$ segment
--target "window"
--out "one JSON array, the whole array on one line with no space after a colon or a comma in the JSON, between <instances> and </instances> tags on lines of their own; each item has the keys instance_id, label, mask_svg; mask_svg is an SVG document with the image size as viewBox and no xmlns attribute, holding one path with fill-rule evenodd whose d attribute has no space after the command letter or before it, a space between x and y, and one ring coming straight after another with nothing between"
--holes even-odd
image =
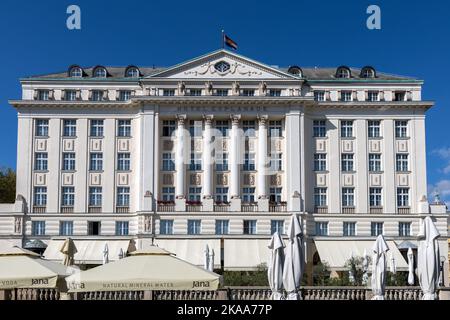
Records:
<instances>
[{"instance_id":1,"label":"window","mask_svg":"<svg viewBox=\"0 0 450 320\"><path fill-rule=\"evenodd\" d=\"M409 207L409 188L397 188L397 206L400 207Z\"/></svg>"},{"instance_id":2,"label":"window","mask_svg":"<svg viewBox=\"0 0 450 320\"><path fill-rule=\"evenodd\" d=\"M411 222L399 222L399 236L404 237L410 237L411 235Z\"/></svg>"},{"instance_id":3,"label":"window","mask_svg":"<svg viewBox=\"0 0 450 320\"><path fill-rule=\"evenodd\" d=\"M316 222L315 225L315 230L316 236L328 236L328 222Z\"/></svg>"},{"instance_id":4,"label":"window","mask_svg":"<svg viewBox=\"0 0 450 320\"><path fill-rule=\"evenodd\" d=\"M201 233L201 220L188 220L188 234L191 235L196 235Z\"/></svg>"},{"instance_id":5,"label":"window","mask_svg":"<svg viewBox=\"0 0 450 320\"><path fill-rule=\"evenodd\" d=\"M219 153L217 154L216 163L216 171L227 171L228 169L228 154L226 153Z\"/></svg>"},{"instance_id":6,"label":"window","mask_svg":"<svg viewBox=\"0 0 450 320\"><path fill-rule=\"evenodd\" d=\"M163 201L174 201L175 197L175 188L173 187L163 187L162 190L162 197Z\"/></svg>"},{"instance_id":7,"label":"window","mask_svg":"<svg viewBox=\"0 0 450 320\"><path fill-rule=\"evenodd\" d=\"M363 78L374 78L375 76L375 72L373 68L369 67L366 67L362 69L361 76Z\"/></svg>"},{"instance_id":8,"label":"window","mask_svg":"<svg viewBox=\"0 0 450 320\"><path fill-rule=\"evenodd\" d=\"M193 171L198 170L202 170L202 154L200 153L192 153L190 154L191 158L190 161L190 165L189 170Z\"/></svg>"},{"instance_id":9,"label":"window","mask_svg":"<svg viewBox=\"0 0 450 320\"><path fill-rule=\"evenodd\" d=\"M383 234L383 222L371 222L371 236L375 237Z\"/></svg>"},{"instance_id":10,"label":"window","mask_svg":"<svg viewBox=\"0 0 450 320\"><path fill-rule=\"evenodd\" d=\"M224 235L228 234L229 230L229 220L216 220L215 225L215 234L218 235Z\"/></svg>"},{"instance_id":11,"label":"window","mask_svg":"<svg viewBox=\"0 0 450 320\"><path fill-rule=\"evenodd\" d=\"M117 206L122 206L126 207L129 206L130 194L130 188L128 187L118 187L117 190Z\"/></svg>"},{"instance_id":12,"label":"window","mask_svg":"<svg viewBox=\"0 0 450 320\"><path fill-rule=\"evenodd\" d=\"M163 235L169 235L173 234L173 220L163 219L161 219L160 222L160 234Z\"/></svg>"},{"instance_id":13,"label":"window","mask_svg":"<svg viewBox=\"0 0 450 320\"><path fill-rule=\"evenodd\" d=\"M189 190L189 201L201 202L201 196L202 188L200 187L190 187Z\"/></svg>"},{"instance_id":14,"label":"window","mask_svg":"<svg viewBox=\"0 0 450 320\"><path fill-rule=\"evenodd\" d=\"M399 172L407 172L408 170L408 159L409 155L407 154L397 154L396 157L396 171Z\"/></svg>"},{"instance_id":15,"label":"window","mask_svg":"<svg viewBox=\"0 0 450 320\"><path fill-rule=\"evenodd\" d=\"M35 170L40 171L46 171L48 167L47 154L48 153L35 153Z\"/></svg>"},{"instance_id":16,"label":"window","mask_svg":"<svg viewBox=\"0 0 450 320\"><path fill-rule=\"evenodd\" d=\"M171 153L163 153L163 166L162 170L165 171L174 171L175 169L175 165L173 157L174 155Z\"/></svg>"},{"instance_id":17,"label":"window","mask_svg":"<svg viewBox=\"0 0 450 320\"><path fill-rule=\"evenodd\" d=\"M377 91L368 91L367 101L374 102L379 101L379 92Z\"/></svg>"},{"instance_id":18,"label":"window","mask_svg":"<svg viewBox=\"0 0 450 320\"><path fill-rule=\"evenodd\" d=\"M341 121L341 137L346 138L353 137L353 121Z\"/></svg>"},{"instance_id":19,"label":"window","mask_svg":"<svg viewBox=\"0 0 450 320\"><path fill-rule=\"evenodd\" d=\"M368 121L368 137L371 138L376 138L380 137L380 121Z\"/></svg>"},{"instance_id":20,"label":"window","mask_svg":"<svg viewBox=\"0 0 450 320\"><path fill-rule=\"evenodd\" d=\"M130 153L118 153L117 164L117 170L120 171L129 171L130 169Z\"/></svg>"},{"instance_id":21,"label":"window","mask_svg":"<svg viewBox=\"0 0 450 320\"><path fill-rule=\"evenodd\" d=\"M216 123L216 130L220 132L223 137L224 137L228 136L229 126L229 121L225 120L217 120Z\"/></svg>"},{"instance_id":22,"label":"window","mask_svg":"<svg viewBox=\"0 0 450 320\"><path fill-rule=\"evenodd\" d=\"M275 121L269 121L269 129L268 133L269 137L282 137L282 122L279 120Z\"/></svg>"},{"instance_id":23,"label":"window","mask_svg":"<svg viewBox=\"0 0 450 320\"><path fill-rule=\"evenodd\" d=\"M270 89L272 90L269 90L269 96L274 97L280 97L281 95L281 90L274 89Z\"/></svg>"},{"instance_id":24,"label":"window","mask_svg":"<svg viewBox=\"0 0 450 320\"><path fill-rule=\"evenodd\" d=\"M92 90L91 100L94 101L102 101L103 99L104 91L100 90Z\"/></svg>"},{"instance_id":25,"label":"window","mask_svg":"<svg viewBox=\"0 0 450 320\"><path fill-rule=\"evenodd\" d=\"M372 172L381 172L381 154L369 154L369 171Z\"/></svg>"},{"instance_id":26,"label":"window","mask_svg":"<svg viewBox=\"0 0 450 320\"><path fill-rule=\"evenodd\" d=\"M189 91L188 89L187 95L192 96L201 96L202 94L202 90L200 89L190 89Z\"/></svg>"},{"instance_id":27,"label":"window","mask_svg":"<svg viewBox=\"0 0 450 320\"><path fill-rule=\"evenodd\" d=\"M345 172L349 172L353 171L354 155L352 154L342 154L342 171Z\"/></svg>"},{"instance_id":28,"label":"window","mask_svg":"<svg viewBox=\"0 0 450 320\"><path fill-rule=\"evenodd\" d=\"M163 137L168 137L172 136L172 135L176 128L174 120L164 120L163 123L163 129L162 133Z\"/></svg>"},{"instance_id":29,"label":"window","mask_svg":"<svg viewBox=\"0 0 450 320\"><path fill-rule=\"evenodd\" d=\"M255 135L255 121L251 120L244 120L243 122L243 126L244 136L247 137L254 137Z\"/></svg>"},{"instance_id":30,"label":"window","mask_svg":"<svg viewBox=\"0 0 450 320\"><path fill-rule=\"evenodd\" d=\"M35 187L34 190L34 205L39 206L45 206L47 202L47 187Z\"/></svg>"},{"instance_id":31,"label":"window","mask_svg":"<svg viewBox=\"0 0 450 320\"><path fill-rule=\"evenodd\" d=\"M215 193L216 202L228 202L228 187L216 187L216 195Z\"/></svg>"},{"instance_id":32,"label":"window","mask_svg":"<svg viewBox=\"0 0 450 320\"><path fill-rule=\"evenodd\" d=\"M126 101L130 100L131 96L131 91L129 90L120 90L119 93L119 100L122 101Z\"/></svg>"},{"instance_id":33,"label":"window","mask_svg":"<svg viewBox=\"0 0 450 320\"><path fill-rule=\"evenodd\" d=\"M256 234L256 227L257 221L255 220L244 220L243 223L243 234L248 235Z\"/></svg>"},{"instance_id":34,"label":"window","mask_svg":"<svg viewBox=\"0 0 450 320\"><path fill-rule=\"evenodd\" d=\"M105 68L101 67L98 67L94 69L94 71L93 76L99 78L106 78L107 76L107 72Z\"/></svg>"},{"instance_id":35,"label":"window","mask_svg":"<svg viewBox=\"0 0 450 320\"><path fill-rule=\"evenodd\" d=\"M343 225L343 235L346 236L356 236L356 222L344 222Z\"/></svg>"},{"instance_id":36,"label":"window","mask_svg":"<svg viewBox=\"0 0 450 320\"><path fill-rule=\"evenodd\" d=\"M274 188L270 188L270 202L277 203L281 203L282 192L282 188L280 187L272 187Z\"/></svg>"},{"instance_id":37,"label":"window","mask_svg":"<svg viewBox=\"0 0 450 320\"><path fill-rule=\"evenodd\" d=\"M314 97L315 101L325 101L325 91L314 91Z\"/></svg>"},{"instance_id":38,"label":"window","mask_svg":"<svg viewBox=\"0 0 450 320\"><path fill-rule=\"evenodd\" d=\"M103 130L104 120L90 120L90 136L95 137L102 137L103 135Z\"/></svg>"},{"instance_id":39,"label":"window","mask_svg":"<svg viewBox=\"0 0 450 320\"><path fill-rule=\"evenodd\" d=\"M228 89L217 89L216 91L215 89L214 95L217 96L228 96Z\"/></svg>"},{"instance_id":40,"label":"window","mask_svg":"<svg viewBox=\"0 0 450 320\"><path fill-rule=\"evenodd\" d=\"M38 119L40 120L36 120L35 125L35 135L43 137L42 136L46 137L48 136L49 128L49 124L48 120L44 120Z\"/></svg>"},{"instance_id":41,"label":"window","mask_svg":"<svg viewBox=\"0 0 450 320\"><path fill-rule=\"evenodd\" d=\"M275 232L277 232L281 235L285 233L284 230L284 220L271 220L271 232L272 236Z\"/></svg>"},{"instance_id":42,"label":"window","mask_svg":"<svg viewBox=\"0 0 450 320\"><path fill-rule=\"evenodd\" d=\"M254 96L255 94L255 90L253 89L243 89L241 92L241 96Z\"/></svg>"},{"instance_id":43,"label":"window","mask_svg":"<svg viewBox=\"0 0 450 320\"><path fill-rule=\"evenodd\" d=\"M88 235L100 235L101 231L101 222L99 221L88 221Z\"/></svg>"},{"instance_id":44,"label":"window","mask_svg":"<svg viewBox=\"0 0 450 320\"><path fill-rule=\"evenodd\" d=\"M326 124L325 120L314 120L313 123L313 136L316 137L326 137Z\"/></svg>"},{"instance_id":45,"label":"window","mask_svg":"<svg viewBox=\"0 0 450 320\"><path fill-rule=\"evenodd\" d=\"M77 91L75 90L65 90L64 100L65 99L67 101L76 101L77 99Z\"/></svg>"},{"instance_id":46,"label":"window","mask_svg":"<svg viewBox=\"0 0 450 320\"><path fill-rule=\"evenodd\" d=\"M118 120L118 136L121 137L130 137L131 135L131 120Z\"/></svg>"},{"instance_id":47,"label":"window","mask_svg":"<svg viewBox=\"0 0 450 320\"><path fill-rule=\"evenodd\" d=\"M71 68L69 73L69 77L81 77L83 76L83 72L81 68L77 66L75 66Z\"/></svg>"},{"instance_id":48,"label":"window","mask_svg":"<svg viewBox=\"0 0 450 320\"><path fill-rule=\"evenodd\" d=\"M102 188L100 187L90 187L89 190L89 206L101 206L102 204Z\"/></svg>"},{"instance_id":49,"label":"window","mask_svg":"<svg viewBox=\"0 0 450 320\"><path fill-rule=\"evenodd\" d=\"M244 187L243 190L243 196L242 201L246 203L251 203L255 202L255 188L253 187Z\"/></svg>"},{"instance_id":50,"label":"window","mask_svg":"<svg viewBox=\"0 0 450 320\"><path fill-rule=\"evenodd\" d=\"M76 136L76 120L64 120L63 123L63 136L68 137L72 137Z\"/></svg>"},{"instance_id":51,"label":"window","mask_svg":"<svg viewBox=\"0 0 450 320\"><path fill-rule=\"evenodd\" d=\"M345 102L349 102L352 101L352 91L341 91L341 101Z\"/></svg>"},{"instance_id":52,"label":"window","mask_svg":"<svg viewBox=\"0 0 450 320\"><path fill-rule=\"evenodd\" d=\"M120 236L124 236L129 235L129 222L127 221L116 221L116 235Z\"/></svg>"},{"instance_id":53,"label":"window","mask_svg":"<svg viewBox=\"0 0 450 320\"><path fill-rule=\"evenodd\" d=\"M45 221L32 221L32 235L35 236L41 236L45 235Z\"/></svg>"},{"instance_id":54,"label":"window","mask_svg":"<svg viewBox=\"0 0 450 320\"><path fill-rule=\"evenodd\" d=\"M175 96L175 90L173 89L163 89L163 96Z\"/></svg>"},{"instance_id":55,"label":"window","mask_svg":"<svg viewBox=\"0 0 450 320\"><path fill-rule=\"evenodd\" d=\"M74 202L75 192L74 187L62 187L62 198L61 205L64 206L74 206Z\"/></svg>"},{"instance_id":56,"label":"window","mask_svg":"<svg viewBox=\"0 0 450 320\"><path fill-rule=\"evenodd\" d=\"M126 72L125 76L127 77L134 78L138 78L139 76L139 70L135 67L129 67Z\"/></svg>"},{"instance_id":57,"label":"window","mask_svg":"<svg viewBox=\"0 0 450 320\"><path fill-rule=\"evenodd\" d=\"M244 155L244 159L243 170L246 171L254 171L255 169L255 154L253 153L245 153Z\"/></svg>"},{"instance_id":58,"label":"window","mask_svg":"<svg viewBox=\"0 0 450 320\"><path fill-rule=\"evenodd\" d=\"M405 138L407 137L407 133L408 121L395 121L395 132L396 138Z\"/></svg>"},{"instance_id":59,"label":"window","mask_svg":"<svg viewBox=\"0 0 450 320\"><path fill-rule=\"evenodd\" d=\"M342 206L345 207L354 207L354 188L342 188Z\"/></svg>"},{"instance_id":60,"label":"window","mask_svg":"<svg viewBox=\"0 0 450 320\"><path fill-rule=\"evenodd\" d=\"M326 171L326 161L327 155L325 154L314 154L314 171Z\"/></svg>"},{"instance_id":61,"label":"window","mask_svg":"<svg viewBox=\"0 0 450 320\"><path fill-rule=\"evenodd\" d=\"M369 203L370 207L382 207L382 188L369 188Z\"/></svg>"},{"instance_id":62,"label":"window","mask_svg":"<svg viewBox=\"0 0 450 320\"><path fill-rule=\"evenodd\" d=\"M202 129L203 131L202 125L202 121L197 121L191 120L189 130L191 138L192 137L202 137Z\"/></svg>"},{"instance_id":63,"label":"window","mask_svg":"<svg viewBox=\"0 0 450 320\"><path fill-rule=\"evenodd\" d=\"M338 78L350 78L350 70L346 67L341 67L337 69L336 76Z\"/></svg>"},{"instance_id":64,"label":"window","mask_svg":"<svg viewBox=\"0 0 450 320\"><path fill-rule=\"evenodd\" d=\"M63 153L63 161L62 170L74 171L75 169L75 153Z\"/></svg>"},{"instance_id":65,"label":"window","mask_svg":"<svg viewBox=\"0 0 450 320\"><path fill-rule=\"evenodd\" d=\"M38 100L46 101L49 100L50 91L48 90L38 90Z\"/></svg>"},{"instance_id":66,"label":"window","mask_svg":"<svg viewBox=\"0 0 450 320\"><path fill-rule=\"evenodd\" d=\"M60 235L63 236L72 236L73 234L73 221L61 221L60 224Z\"/></svg>"},{"instance_id":67,"label":"window","mask_svg":"<svg viewBox=\"0 0 450 320\"><path fill-rule=\"evenodd\" d=\"M394 101L405 101L406 93L403 91L396 91L394 94Z\"/></svg>"},{"instance_id":68,"label":"window","mask_svg":"<svg viewBox=\"0 0 450 320\"><path fill-rule=\"evenodd\" d=\"M280 153L274 153L276 154L271 154L270 159L270 170L275 171L281 171L282 169L282 154Z\"/></svg>"},{"instance_id":69,"label":"window","mask_svg":"<svg viewBox=\"0 0 450 320\"><path fill-rule=\"evenodd\" d=\"M103 154L101 153L90 153L90 170L93 171L99 171L103 170Z\"/></svg>"},{"instance_id":70,"label":"window","mask_svg":"<svg viewBox=\"0 0 450 320\"><path fill-rule=\"evenodd\" d=\"M230 64L224 61L218 61L214 66L215 70L216 70L222 73L228 71L230 68Z\"/></svg>"},{"instance_id":71,"label":"window","mask_svg":"<svg viewBox=\"0 0 450 320\"><path fill-rule=\"evenodd\" d=\"M316 207L326 207L327 205L327 188L314 188L314 203Z\"/></svg>"}]
</instances>

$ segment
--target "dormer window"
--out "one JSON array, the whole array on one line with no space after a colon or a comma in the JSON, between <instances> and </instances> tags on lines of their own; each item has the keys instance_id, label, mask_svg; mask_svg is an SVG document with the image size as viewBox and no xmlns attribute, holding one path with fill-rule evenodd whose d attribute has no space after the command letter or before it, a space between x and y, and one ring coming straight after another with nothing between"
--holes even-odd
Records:
<instances>
[{"instance_id":1,"label":"dormer window","mask_svg":"<svg viewBox=\"0 0 450 320\"><path fill-rule=\"evenodd\" d=\"M288 69L288 73L295 75L299 77L302 77L302 71L300 67L296 66L290 66Z\"/></svg>"},{"instance_id":2,"label":"dormer window","mask_svg":"<svg viewBox=\"0 0 450 320\"><path fill-rule=\"evenodd\" d=\"M137 67L129 67L126 69L125 76L125 77L136 78L138 78L140 74L140 73Z\"/></svg>"},{"instance_id":3,"label":"dormer window","mask_svg":"<svg viewBox=\"0 0 450 320\"><path fill-rule=\"evenodd\" d=\"M223 73L229 70L230 68L230 64L224 61L220 61L215 64L214 67L217 71Z\"/></svg>"},{"instance_id":4,"label":"dormer window","mask_svg":"<svg viewBox=\"0 0 450 320\"><path fill-rule=\"evenodd\" d=\"M78 66L72 66L69 71L69 77L80 78L83 76L83 72L81 68Z\"/></svg>"},{"instance_id":5,"label":"dormer window","mask_svg":"<svg viewBox=\"0 0 450 320\"><path fill-rule=\"evenodd\" d=\"M107 73L106 68L102 67L96 67L93 72L93 77L98 78L105 78L107 77Z\"/></svg>"},{"instance_id":6,"label":"dormer window","mask_svg":"<svg viewBox=\"0 0 450 320\"><path fill-rule=\"evenodd\" d=\"M375 70L371 67L364 67L361 72L361 78L375 78L376 76Z\"/></svg>"},{"instance_id":7,"label":"dormer window","mask_svg":"<svg viewBox=\"0 0 450 320\"><path fill-rule=\"evenodd\" d=\"M339 67L337 70L336 74L336 78L349 78L351 77L351 73L349 68L347 67Z\"/></svg>"}]
</instances>

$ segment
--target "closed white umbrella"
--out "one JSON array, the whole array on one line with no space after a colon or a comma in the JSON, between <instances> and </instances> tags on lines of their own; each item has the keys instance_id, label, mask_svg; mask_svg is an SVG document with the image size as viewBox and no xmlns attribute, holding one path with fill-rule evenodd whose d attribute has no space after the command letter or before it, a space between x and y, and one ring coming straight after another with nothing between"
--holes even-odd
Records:
<instances>
[{"instance_id":1,"label":"closed white umbrella","mask_svg":"<svg viewBox=\"0 0 450 320\"><path fill-rule=\"evenodd\" d=\"M396 263L395 258L393 253L391 251L390 256L390 271L391 273L396 274Z\"/></svg>"},{"instance_id":2,"label":"closed white umbrella","mask_svg":"<svg viewBox=\"0 0 450 320\"><path fill-rule=\"evenodd\" d=\"M410 285L414 285L414 257L413 252L411 248L409 248L407 253L408 263L408 284Z\"/></svg>"},{"instance_id":3,"label":"closed white umbrella","mask_svg":"<svg viewBox=\"0 0 450 320\"><path fill-rule=\"evenodd\" d=\"M209 247L207 244L206 247L204 251L204 269L207 270L208 270L209 266Z\"/></svg>"},{"instance_id":4,"label":"closed white umbrella","mask_svg":"<svg viewBox=\"0 0 450 320\"><path fill-rule=\"evenodd\" d=\"M420 285L423 292L423 300L437 300L436 290L438 286L439 276L439 247L437 241L437 239L440 235L436 227L430 217L426 217L421 224L421 229L419 233L419 242L417 255L418 261L418 276Z\"/></svg>"},{"instance_id":5,"label":"closed white umbrella","mask_svg":"<svg viewBox=\"0 0 450 320\"><path fill-rule=\"evenodd\" d=\"M368 281L368 277L369 263L369 257L366 249L364 249L363 256L363 272L364 270L363 279L363 283L365 283L365 285Z\"/></svg>"},{"instance_id":6,"label":"closed white umbrella","mask_svg":"<svg viewBox=\"0 0 450 320\"><path fill-rule=\"evenodd\" d=\"M278 232L275 232L270 241L268 248L271 250L270 255L268 267L268 275L269 285L272 291L272 300L283 300L282 288L283 290L283 269L284 257L283 248L285 247L282 239Z\"/></svg>"},{"instance_id":7,"label":"closed white umbrella","mask_svg":"<svg viewBox=\"0 0 450 320\"><path fill-rule=\"evenodd\" d=\"M214 249L211 249L211 251L209 257L208 271L213 272L214 270L214 258L215 254Z\"/></svg>"},{"instance_id":8,"label":"closed white umbrella","mask_svg":"<svg viewBox=\"0 0 450 320\"><path fill-rule=\"evenodd\" d=\"M386 253L389 249L385 240L383 236L379 235L376 240L372 249L373 253L372 264L372 276L371 281L373 296L372 300L384 300L384 296L386 280Z\"/></svg>"},{"instance_id":9,"label":"closed white umbrella","mask_svg":"<svg viewBox=\"0 0 450 320\"><path fill-rule=\"evenodd\" d=\"M66 266L72 266L74 263L74 255L78 252L74 242L71 238L67 238L62 245L60 249L60 251L64 256L63 260L63 264Z\"/></svg>"},{"instance_id":10,"label":"closed white umbrella","mask_svg":"<svg viewBox=\"0 0 450 320\"><path fill-rule=\"evenodd\" d=\"M300 289L301 280L304 270L304 266L305 262L304 253L303 235L302 228L297 216L295 214L291 217L291 221L288 229L289 241L285 250L285 258L283 270L283 284L286 291L288 300L299 300L298 290Z\"/></svg>"},{"instance_id":11,"label":"closed white umbrella","mask_svg":"<svg viewBox=\"0 0 450 320\"><path fill-rule=\"evenodd\" d=\"M121 247L119 253L118 258L120 259L124 258L124 253L122 248Z\"/></svg>"},{"instance_id":12,"label":"closed white umbrella","mask_svg":"<svg viewBox=\"0 0 450 320\"><path fill-rule=\"evenodd\" d=\"M108 245L109 244L105 243L103 251L103 265L109 263L109 250Z\"/></svg>"}]
</instances>

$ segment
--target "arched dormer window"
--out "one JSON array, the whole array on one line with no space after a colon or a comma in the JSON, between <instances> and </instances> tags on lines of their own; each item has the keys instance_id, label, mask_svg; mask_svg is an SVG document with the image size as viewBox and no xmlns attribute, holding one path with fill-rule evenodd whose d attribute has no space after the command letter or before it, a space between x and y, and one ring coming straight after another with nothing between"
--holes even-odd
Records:
<instances>
[{"instance_id":1,"label":"arched dormer window","mask_svg":"<svg viewBox=\"0 0 450 320\"><path fill-rule=\"evenodd\" d=\"M363 78L374 78L376 77L376 73L374 68L369 66L365 66L367 67L362 68L360 77Z\"/></svg>"},{"instance_id":2,"label":"arched dormer window","mask_svg":"<svg viewBox=\"0 0 450 320\"><path fill-rule=\"evenodd\" d=\"M82 68L76 65L69 67L69 71L68 73L69 77L73 77L80 78L83 76L83 72Z\"/></svg>"},{"instance_id":3,"label":"arched dormer window","mask_svg":"<svg viewBox=\"0 0 450 320\"><path fill-rule=\"evenodd\" d=\"M134 78L138 78L140 75L139 69L137 67L133 66L130 66L126 68L125 73L125 77Z\"/></svg>"},{"instance_id":4,"label":"arched dormer window","mask_svg":"<svg viewBox=\"0 0 450 320\"><path fill-rule=\"evenodd\" d=\"M288 73L292 74L299 77L302 77L302 69L300 67L296 66L290 66L288 69Z\"/></svg>"},{"instance_id":5,"label":"arched dormer window","mask_svg":"<svg viewBox=\"0 0 450 320\"><path fill-rule=\"evenodd\" d=\"M336 72L336 78L350 78L351 76L351 72L349 68L344 66L342 66L338 68Z\"/></svg>"},{"instance_id":6,"label":"arched dormer window","mask_svg":"<svg viewBox=\"0 0 450 320\"><path fill-rule=\"evenodd\" d=\"M107 76L107 72L106 68L105 68L101 66L98 66L94 68L93 73L93 77L98 78L106 78Z\"/></svg>"}]
</instances>

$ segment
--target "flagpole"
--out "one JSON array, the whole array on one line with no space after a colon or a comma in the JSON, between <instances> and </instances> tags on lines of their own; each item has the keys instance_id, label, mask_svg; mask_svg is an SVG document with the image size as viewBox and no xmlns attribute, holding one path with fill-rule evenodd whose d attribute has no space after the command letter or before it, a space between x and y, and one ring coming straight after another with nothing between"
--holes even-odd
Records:
<instances>
[{"instance_id":1,"label":"flagpole","mask_svg":"<svg viewBox=\"0 0 450 320\"><path fill-rule=\"evenodd\" d=\"M222 49L224 49L224 31L222 28Z\"/></svg>"}]
</instances>

